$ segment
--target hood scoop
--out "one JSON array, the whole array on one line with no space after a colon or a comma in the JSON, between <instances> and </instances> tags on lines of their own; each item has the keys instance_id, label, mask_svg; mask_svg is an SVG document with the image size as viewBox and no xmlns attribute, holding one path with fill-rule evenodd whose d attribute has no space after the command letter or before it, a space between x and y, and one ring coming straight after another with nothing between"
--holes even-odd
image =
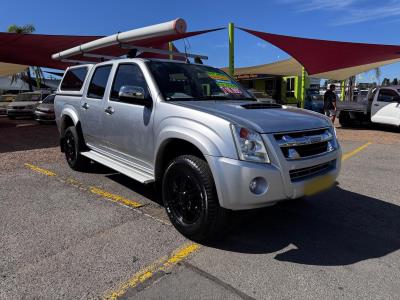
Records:
<instances>
[{"instance_id":1,"label":"hood scoop","mask_svg":"<svg viewBox=\"0 0 400 300\"><path fill-rule=\"evenodd\" d=\"M278 104L270 103L247 103L249 104L244 104L240 106L246 109L263 109L278 108L282 108L282 105Z\"/></svg>"}]
</instances>

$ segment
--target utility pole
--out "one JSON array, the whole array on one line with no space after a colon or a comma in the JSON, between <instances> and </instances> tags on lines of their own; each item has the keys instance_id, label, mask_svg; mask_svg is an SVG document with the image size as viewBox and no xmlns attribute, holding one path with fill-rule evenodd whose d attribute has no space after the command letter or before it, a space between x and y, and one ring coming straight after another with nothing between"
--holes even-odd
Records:
<instances>
[{"instance_id":1,"label":"utility pole","mask_svg":"<svg viewBox=\"0 0 400 300\"><path fill-rule=\"evenodd\" d=\"M230 22L228 25L229 43L229 73L232 77L234 74L234 23Z\"/></svg>"}]
</instances>

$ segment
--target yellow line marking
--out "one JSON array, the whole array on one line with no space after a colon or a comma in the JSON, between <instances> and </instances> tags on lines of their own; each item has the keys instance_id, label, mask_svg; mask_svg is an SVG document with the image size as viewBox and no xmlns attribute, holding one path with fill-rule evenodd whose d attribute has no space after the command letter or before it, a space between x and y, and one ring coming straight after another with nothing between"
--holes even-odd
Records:
<instances>
[{"instance_id":1,"label":"yellow line marking","mask_svg":"<svg viewBox=\"0 0 400 300\"><path fill-rule=\"evenodd\" d=\"M143 206L143 205L139 203L132 200L130 200L119 195L113 194L96 187L89 187L89 191L94 194L98 195L102 197L110 200L114 202L120 203L131 207L137 208Z\"/></svg>"},{"instance_id":2,"label":"yellow line marking","mask_svg":"<svg viewBox=\"0 0 400 300\"><path fill-rule=\"evenodd\" d=\"M350 152L343 155L342 157L342 161L344 161L353 156L364 149L368 146L372 144L371 142L367 142L367 143L361 146Z\"/></svg>"},{"instance_id":3,"label":"yellow line marking","mask_svg":"<svg viewBox=\"0 0 400 300\"><path fill-rule=\"evenodd\" d=\"M194 243L190 243L184 245L173 252L171 256L167 257L164 257L148 266L138 272L126 282L122 284L114 291L104 296L104 299L110 300L114 300L122 296L126 293L129 288L133 288L139 284L144 282L152 277L156 272L161 271L166 271L168 270L181 261L187 258L191 254L197 251L200 247L200 245Z\"/></svg>"},{"instance_id":4,"label":"yellow line marking","mask_svg":"<svg viewBox=\"0 0 400 300\"><path fill-rule=\"evenodd\" d=\"M119 195L108 192L96 187L85 187L84 184L72 178L65 178L58 177L59 181L78 188L88 191L105 199L121 204L131 207L136 208L143 206L143 205L135 201L131 200ZM26 167L36 172L49 176L54 177L58 175L53 172L39 167L28 163L24 163Z\"/></svg>"},{"instance_id":5,"label":"yellow line marking","mask_svg":"<svg viewBox=\"0 0 400 300\"><path fill-rule=\"evenodd\" d=\"M25 166L30 169L39 173L49 176L57 176L57 174L51 171L38 167L28 163L25 163Z\"/></svg>"}]
</instances>

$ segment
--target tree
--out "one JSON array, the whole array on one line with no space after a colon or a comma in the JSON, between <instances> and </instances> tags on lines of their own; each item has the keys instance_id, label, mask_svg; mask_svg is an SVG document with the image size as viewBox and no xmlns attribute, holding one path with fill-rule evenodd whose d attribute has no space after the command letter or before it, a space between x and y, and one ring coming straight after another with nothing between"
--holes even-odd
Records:
<instances>
[{"instance_id":1,"label":"tree","mask_svg":"<svg viewBox=\"0 0 400 300\"><path fill-rule=\"evenodd\" d=\"M43 83L44 77L43 72L41 68L36 66L32 66L34 67L29 67L28 68L26 72L16 74L12 76L11 81L12 82L16 81L18 79L22 79L27 78L28 83L30 92L31 91L33 91L31 73L31 68L35 74L36 84L37 88L40 88L42 81ZM36 31L35 26L31 24L27 24L22 26L19 26L14 24L9 26L7 31L11 33L24 34L30 34Z\"/></svg>"},{"instance_id":2,"label":"tree","mask_svg":"<svg viewBox=\"0 0 400 300\"><path fill-rule=\"evenodd\" d=\"M7 31L11 33L26 34L32 33L36 31L35 26L31 24L27 24L22 26L19 26L14 24L9 26Z\"/></svg>"},{"instance_id":3,"label":"tree","mask_svg":"<svg viewBox=\"0 0 400 300\"><path fill-rule=\"evenodd\" d=\"M384 86L389 86L390 84L390 79L386 78L384 78L381 85Z\"/></svg>"},{"instance_id":4,"label":"tree","mask_svg":"<svg viewBox=\"0 0 400 300\"><path fill-rule=\"evenodd\" d=\"M375 77L377 81L378 84L380 81L381 71L382 70L378 67L374 69L375 73Z\"/></svg>"},{"instance_id":5,"label":"tree","mask_svg":"<svg viewBox=\"0 0 400 300\"><path fill-rule=\"evenodd\" d=\"M392 85L398 85L398 79L396 78L394 78L392 82Z\"/></svg>"}]
</instances>

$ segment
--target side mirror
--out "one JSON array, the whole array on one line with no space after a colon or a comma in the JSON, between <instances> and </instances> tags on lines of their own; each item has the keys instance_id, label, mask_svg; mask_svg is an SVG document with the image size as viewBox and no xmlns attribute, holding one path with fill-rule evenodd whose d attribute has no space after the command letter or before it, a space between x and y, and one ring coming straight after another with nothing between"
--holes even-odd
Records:
<instances>
[{"instance_id":1,"label":"side mirror","mask_svg":"<svg viewBox=\"0 0 400 300\"><path fill-rule=\"evenodd\" d=\"M122 86L119 91L119 98L122 100L132 103L145 106L146 107L151 107L152 103L151 98L147 97L146 96L145 90L141 87L137 86Z\"/></svg>"}]
</instances>

